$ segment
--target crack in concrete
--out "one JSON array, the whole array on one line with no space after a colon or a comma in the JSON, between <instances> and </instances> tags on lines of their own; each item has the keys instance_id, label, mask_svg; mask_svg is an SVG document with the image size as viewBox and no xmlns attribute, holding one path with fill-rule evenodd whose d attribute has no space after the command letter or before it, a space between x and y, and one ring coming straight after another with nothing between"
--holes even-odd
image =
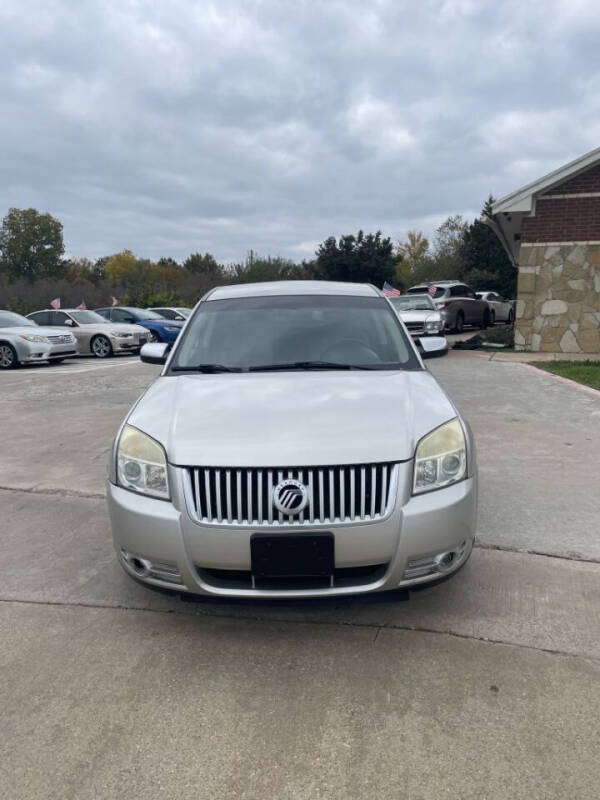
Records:
<instances>
[{"instance_id":1,"label":"crack in concrete","mask_svg":"<svg viewBox=\"0 0 600 800\"><path fill-rule=\"evenodd\" d=\"M549 648L453 631L449 629L437 629L425 626L345 621L284 619L264 616L257 614L214 614L206 610L198 609L193 612L185 609L157 609L119 604L115 605L79 602L27 600L12 598L0 598L0 604L31 605L67 608L80 608L142 612L168 615L173 614L181 614L185 616L199 616L213 619L242 620L274 624L316 625L322 626L375 629L375 634L372 643L374 644L382 630L421 633L432 635L441 635L468 641L473 641L497 646L512 647L524 650L542 653L553 656L580 659L600 665L600 657L587 654L576 653L556 648Z\"/></svg>"},{"instance_id":2,"label":"crack in concrete","mask_svg":"<svg viewBox=\"0 0 600 800\"><path fill-rule=\"evenodd\" d=\"M87 499L105 499L106 495L102 493L87 492L79 490L74 490L59 488L39 488L35 486L31 487L16 487L0 485L0 491L17 493L36 494L47 496L56 496L73 497Z\"/></svg>"}]
</instances>

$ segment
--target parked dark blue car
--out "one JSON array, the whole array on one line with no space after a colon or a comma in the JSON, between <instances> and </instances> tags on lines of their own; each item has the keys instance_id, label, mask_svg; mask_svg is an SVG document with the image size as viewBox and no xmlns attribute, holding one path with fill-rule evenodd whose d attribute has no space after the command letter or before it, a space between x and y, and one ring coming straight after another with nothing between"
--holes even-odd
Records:
<instances>
[{"instance_id":1,"label":"parked dark blue car","mask_svg":"<svg viewBox=\"0 0 600 800\"><path fill-rule=\"evenodd\" d=\"M183 326L182 322L165 319L155 312L141 308L116 306L96 309L96 312L108 320L114 322L122 322L138 324L144 327L149 331L148 342L163 342L168 343L175 340Z\"/></svg>"}]
</instances>

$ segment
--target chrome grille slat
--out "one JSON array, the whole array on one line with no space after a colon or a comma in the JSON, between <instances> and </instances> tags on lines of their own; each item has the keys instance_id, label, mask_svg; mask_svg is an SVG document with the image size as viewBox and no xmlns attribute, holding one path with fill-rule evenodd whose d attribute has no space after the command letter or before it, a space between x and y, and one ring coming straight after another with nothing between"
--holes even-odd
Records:
<instances>
[{"instance_id":1,"label":"chrome grille slat","mask_svg":"<svg viewBox=\"0 0 600 800\"><path fill-rule=\"evenodd\" d=\"M207 467L187 468L186 492L192 517L201 523L243 527L297 527L348 524L374 521L382 518L389 510L397 482L395 477L397 466L394 462L320 467L268 468ZM272 500L274 486L285 478L297 479L307 488L308 498L306 506L298 515L288 515L275 509Z\"/></svg>"}]
</instances>

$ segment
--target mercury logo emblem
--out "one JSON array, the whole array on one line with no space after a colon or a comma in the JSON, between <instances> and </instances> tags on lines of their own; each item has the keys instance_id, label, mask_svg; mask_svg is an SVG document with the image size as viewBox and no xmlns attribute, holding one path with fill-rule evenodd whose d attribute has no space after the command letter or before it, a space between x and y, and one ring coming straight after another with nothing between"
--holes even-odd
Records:
<instances>
[{"instance_id":1,"label":"mercury logo emblem","mask_svg":"<svg viewBox=\"0 0 600 800\"><path fill-rule=\"evenodd\" d=\"M306 506L308 502L308 492L305 486L300 481L293 479L286 479L277 484L273 490L273 503L277 510L287 515L294 515L300 513Z\"/></svg>"}]
</instances>

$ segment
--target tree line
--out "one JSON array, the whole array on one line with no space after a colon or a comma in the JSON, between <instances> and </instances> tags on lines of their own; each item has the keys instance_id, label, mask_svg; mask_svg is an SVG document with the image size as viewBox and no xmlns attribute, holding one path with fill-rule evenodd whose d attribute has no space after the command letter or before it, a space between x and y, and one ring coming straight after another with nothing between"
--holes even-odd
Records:
<instances>
[{"instance_id":1,"label":"tree line","mask_svg":"<svg viewBox=\"0 0 600 800\"><path fill-rule=\"evenodd\" d=\"M365 282L381 287L386 282L403 290L416 283L454 278L467 282L475 289L490 289L513 298L516 286L516 272L495 234L483 221L493 202L491 196L485 203L481 217L468 224L461 216L452 216L438 227L431 243L420 231L409 231L405 240L395 243L380 231L329 237L318 246L313 259L298 262L278 256L262 256L250 251L245 259L236 263L222 264L210 253L193 252L182 263L166 256L155 261L137 256L129 250L97 258L65 258L62 222L51 215L32 209L9 209L0 226L0 307L26 312L47 306L52 297L61 297L65 307L86 300L88 307L103 305L115 298L123 305L192 305L210 288L221 284L275 280L308 279Z\"/></svg>"}]
</instances>

